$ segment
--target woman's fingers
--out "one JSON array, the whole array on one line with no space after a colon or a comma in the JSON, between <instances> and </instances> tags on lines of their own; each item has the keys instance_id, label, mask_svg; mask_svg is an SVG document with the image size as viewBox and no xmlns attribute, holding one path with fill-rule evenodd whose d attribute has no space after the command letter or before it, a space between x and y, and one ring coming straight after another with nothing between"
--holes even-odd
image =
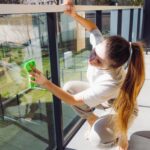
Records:
<instances>
[{"instance_id":1,"label":"woman's fingers","mask_svg":"<svg viewBox=\"0 0 150 150\"><path fill-rule=\"evenodd\" d=\"M33 80L29 81L36 84L37 82Z\"/></svg>"},{"instance_id":2,"label":"woman's fingers","mask_svg":"<svg viewBox=\"0 0 150 150\"><path fill-rule=\"evenodd\" d=\"M35 79L33 81L31 78L31 82L36 83L40 85L44 86L44 84L48 81L46 77L40 72L39 73L36 69L36 73L35 71L30 73L30 77Z\"/></svg>"},{"instance_id":3,"label":"woman's fingers","mask_svg":"<svg viewBox=\"0 0 150 150\"><path fill-rule=\"evenodd\" d=\"M67 4L66 5L65 4L66 8L64 12L64 13L69 14L71 14L72 6Z\"/></svg>"},{"instance_id":4,"label":"woman's fingers","mask_svg":"<svg viewBox=\"0 0 150 150\"><path fill-rule=\"evenodd\" d=\"M65 6L66 4L66 10L63 12L66 14L71 15L75 13L75 11L72 0L66 0L64 3Z\"/></svg>"},{"instance_id":5,"label":"woman's fingers","mask_svg":"<svg viewBox=\"0 0 150 150\"><path fill-rule=\"evenodd\" d=\"M33 71L34 72L38 74L42 74L41 73L38 69L34 68L32 69Z\"/></svg>"},{"instance_id":6,"label":"woman's fingers","mask_svg":"<svg viewBox=\"0 0 150 150\"><path fill-rule=\"evenodd\" d=\"M38 77L40 75L34 72L31 72L30 75L32 77Z\"/></svg>"},{"instance_id":7,"label":"woman's fingers","mask_svg":"<svg viewBox=\"0 0 150 150\"><path fill-rule=\"evenodd\" d=\"M73 4L72 0L65 0L64 3L65 4L69 5L73 5Z\"/></svg>"}]
</instances>

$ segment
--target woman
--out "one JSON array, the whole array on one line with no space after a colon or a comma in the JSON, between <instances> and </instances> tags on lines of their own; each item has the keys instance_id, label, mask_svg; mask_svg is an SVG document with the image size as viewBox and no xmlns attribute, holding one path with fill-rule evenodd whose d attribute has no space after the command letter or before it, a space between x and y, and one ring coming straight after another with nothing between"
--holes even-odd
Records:
<instances>
[{"instance_id":1,"label":"woman","mask_svg":"<svg viewBox=\"0 0 150 150\"><path fill-rule=\"evenodd\" d=\"M89 136L89 140L93 141L97 145L104 145L113 144L118 140L119 150L127 150L128 145L127 132L129 126L137 114L137 104L136 99L144 82L145 77L143 51L142 46L138 43L130 43L121 37L117 36L113 36L103 39L101 34L96 25L90 21L83 18L77 14L72 4L71 0L66 1L67 8L66 13L82 25L91 33L90 38L91 43L93 47L92 52L88 61L88 65L87 76L88 82L75 81L71 81L65 84L63 89L54 84L46 79L36 68L31 75L35 78L35 82L41 85L47 89L60 99L66 103L72 106L78 113L82 117L86 119L92 128ZM99 119L93 112L93 108L97 107L101 104L110 100L111 99L115 99L112 106L116 113L113 115L101 116ZM124 65L128 62L128 68L126 72L124 69ZM100 135L97 139L96 134ZM107 121L111 119L113 121Z\"/></svg>"}]
</instances>

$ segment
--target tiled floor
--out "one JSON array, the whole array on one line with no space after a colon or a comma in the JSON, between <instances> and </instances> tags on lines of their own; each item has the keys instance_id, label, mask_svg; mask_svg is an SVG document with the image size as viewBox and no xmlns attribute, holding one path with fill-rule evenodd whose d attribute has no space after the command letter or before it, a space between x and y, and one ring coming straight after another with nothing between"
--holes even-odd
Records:
<instances>
[{"instance_id":1,"label":"tiled floor","mask_svg":"<svg viewBox=\"0 0 150 150\"><path fill-rule=\"evenodd\" d=\"M144 85L144 86L141 91L139 97L138 95L139 110L139 114L137 118L132 126L129 131L129 139L132 134L138 131L150 131L150 124L149 126L150 118L150 99L149 101L150 95L150 91L149 93L150 85L150 53L149 55L145 55L146 73L146 79ZM85 123L67 146L67 150L104 150L104 148L94 147L89 141L85 139L84 134L87 128L87 124L85 121ZM116 147L112 148L109 150L118 150L118 148ZM108 112L99 112L100 114L102 113L104 114ZM143 150L142 148L141 150Z\"/></svg>"}]
</instances>

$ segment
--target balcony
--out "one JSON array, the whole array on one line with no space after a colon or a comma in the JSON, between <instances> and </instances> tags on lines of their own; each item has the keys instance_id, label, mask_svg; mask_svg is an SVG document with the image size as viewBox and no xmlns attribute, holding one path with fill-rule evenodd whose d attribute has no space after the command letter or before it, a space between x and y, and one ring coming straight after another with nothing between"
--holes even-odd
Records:
<instances>
[{"instance_id":1,"label":"balcony","mask_svg":"<svg viewBox=\"0 0 150 150\"><path fill-rule=\"evenodd\" d=\"M39 87L32 89L28 84L28 75L23 68L23 64L30 59L34 59L36 63L37 68L41 70L47 78L52 80L56 84L62 87L64 83L70 80L86 80L87 59L91 50L91 46L89 43L89 33L72 19L63 14L64 6L57 6L9 5L0 5L0 78L0 145L1 149L6 150L35 150L49 150L56 149L60 150L64 149L77 150L91 149L95 150L100 149L91 145L84 137L87 126L85 120L80 119L68 105L61 103L59 99L46 90ZM130 41L142 40L143 7L125 6L75 6L79 14L95 22L100 30L101 30L104 36L116 35L120 35ZM149 131L148 121L150 118L145 114L149 114L148 89L150 85L149 80L150 76L149 67L150 62L148 53L145 53L146 73L146 78L144 86L139 96L139 115L131 129L129 131L129 140L131 135L137 131ZM102 111L96 109L94 112L100 115L109 113L110 110ZM117 149L115 147L111 149Z\"/></svg>"}]
</instances>

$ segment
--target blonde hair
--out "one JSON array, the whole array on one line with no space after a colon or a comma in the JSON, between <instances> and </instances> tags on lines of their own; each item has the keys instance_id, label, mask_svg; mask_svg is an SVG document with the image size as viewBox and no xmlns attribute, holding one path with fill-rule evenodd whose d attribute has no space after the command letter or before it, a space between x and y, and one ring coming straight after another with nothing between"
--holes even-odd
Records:
<instances>
[{"instance_id":1,"label":"blonde hair","mask_svg":"<svg viewBox=\"0 0 150 150\"><path fill-rule=\"evenodd\" d=\"M127 74L123 84L121 88L118 96L115 101L113 105L113 108L116 110L117 114L115 117L115 132L121 136L126 136L127 134L127 133L129 122L133 114L137 103L136 100L139 93L143 85L145 78L145 74L144 57L142 45L141 43L131 43L132 53L128 68Z\"/></svg>"},{"instance_id":2,"label":"blonde hair","mask_svg":"<svg viewBox=\"0 0 150 150\"><path fill-rule=\"evenodd\" d=\"M144 61L143 44L139 42L131 43L119 36L111 36L106 39L106 46L108 57L109 58L111 59L113 63L111 65L112 67L117 68L122 66L127 62L128 62L128 70L124 81L120 89L119 95L116 99L113 104L113 107L117 113L113 119L114 121L114 127L116 135L119 135L123 137L126 137L129 124L129 122L134 112L137 103L136 100L139 93L143 85L145 78L145 70ZM132 55L131 52L131 48L132 50ZM129 60L131 61L129 63L128 60Z\"/></svg>"}]
</instances>

